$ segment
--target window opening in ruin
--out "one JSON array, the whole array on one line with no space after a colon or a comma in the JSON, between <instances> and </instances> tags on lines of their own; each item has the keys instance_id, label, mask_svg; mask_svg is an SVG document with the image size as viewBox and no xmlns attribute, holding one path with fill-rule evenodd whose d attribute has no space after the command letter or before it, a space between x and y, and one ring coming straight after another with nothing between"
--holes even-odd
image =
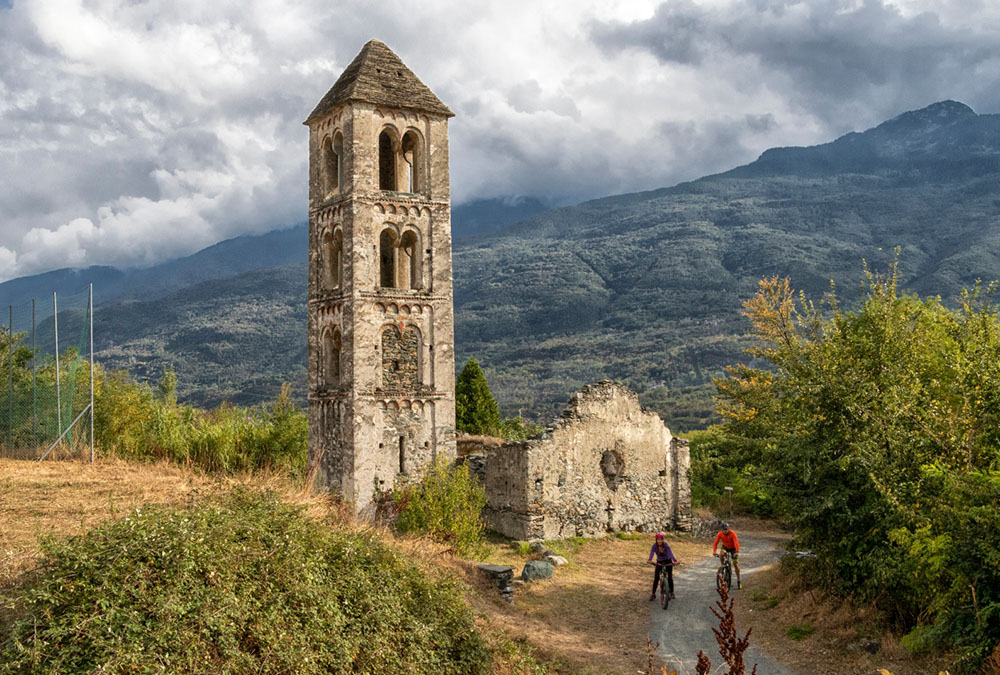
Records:
<instances>
[{"instance_id":1,"label":"window opening in ruin","mask_svg":"<svg viewBox=\"0 0 1000 675\"><path fill-rule=\"evenodd\" d=\"M388 131L383 131L379 136L378 144L379 154L379 189L386 190L396 190L396 159L393 144L393 140Z\"/></svg>"},{"instance_id":2,"label":"window opening in ruin","mask_svg":"<svg viewBox=\"0 0 1000 675\"><path fill-rule=\"evenodd\" d=\"M380 286L386 288L395 288L395 246L396 234L390 229L384 229L380 236Z\"/></svg>"},{"instance_id":3,"label":"window opening in ruin","mask_svg":"<svg viewBox=\"0 0 1000 675\"><path fill-rule=\"evenodd\" d=\"M402 156L405 174L404 178L407 192L414 193L423 188L420 173L420 145L418 135L413 131L409 131L404 134L401 142Z\"/></svg>"},{"instance_id":4,"label":"window opening in ruin","mask_svg":"<svg viewBox=\"0 0 1000 675\"><path fill-rule=\"evenodd\" d=\"M398 372L400 369L400 364L399 360L393 360L392 364L393 370L394 372Z\"/></svg>"},{"instance_id":5,"label":"window opening in ruin","mask_svg":"<svg viewBox=\"0 0 1000 675\"><path fill-rule=\"evenodd\" d=\"M606 450L602 454L600 465L603 476L609 489L613 491L617 489L624 477L624 461L622 456L617 450Z\"/></svg>"},{"instance_id":6,"label":"window opening in ruin","mask_svg":"<svg viewBox=\"0 0 1000 675\"><path fill-rule=\"evenodd\" d=\"M399 438L399 472L402 474L406 474L405 437L401 435Z\"/></svg>"}]
</instances>

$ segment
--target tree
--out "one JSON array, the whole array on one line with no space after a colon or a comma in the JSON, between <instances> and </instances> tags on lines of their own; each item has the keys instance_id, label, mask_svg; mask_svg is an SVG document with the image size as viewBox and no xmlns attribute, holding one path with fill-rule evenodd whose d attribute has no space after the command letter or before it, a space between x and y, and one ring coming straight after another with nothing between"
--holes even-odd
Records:
<instances>
[{"instance_id":1,"label":"tree","mask_svg":"<svg viewBox=\"0 0 1000 675\"><path fill-rule=\"evenodd\" d=\"M484 372L476 360L470 358L457 378L456 387L456 425L459 430L472 434L495 435L500 433L502 423L497 402L490 391Z\"/></svg>"},{"instance_id":2,"label":"tree","mask_svg":"<svg viewBox=\"0 0 1000 675\"><path fill-rule=\"evenodd\" d=\"M865 293L857 309L841 309L832 293L816 305L792 291L787 279L767 278L745 308L762 343L749 354L769 363L770 368L730 367L728 378L716 381L725 434L746 462L766 471L763 477L787 509L786 515L796 527L799 544L818 553L816 579L875 604L899 627L910 631L902 643L913 650L939 645L960 651L964 672L972 672L1000 639L1000 538L1000 313L991 300L996 286L965 291L954 311L935 299L898 292L898 272L894 263L884 275L866 271Z\"/></svg>"}]
</instances>

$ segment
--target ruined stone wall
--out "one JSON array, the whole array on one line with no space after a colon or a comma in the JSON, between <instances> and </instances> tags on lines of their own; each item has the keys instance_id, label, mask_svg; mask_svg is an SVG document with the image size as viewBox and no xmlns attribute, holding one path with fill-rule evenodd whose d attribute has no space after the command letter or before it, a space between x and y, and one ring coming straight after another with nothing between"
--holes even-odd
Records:
<instances>
[{"instance_id":1,"label":"ruined stone wall","mask_svg":"<svg viewBox=\"0 0 1000 675\"><path fill-rule=\"evenodd\" d=\"M516 538L563 538L571 536L594 536L618 530L654 531L678 526L678 514L690 511L689 462L685 442L672 443L672 435L657 415L640 407L636 393L610 381L589 385L573 396L561 420L538 439L506 444L491 453L486 464L487 520L493 529Z\"/></svg>"}]
</instances>

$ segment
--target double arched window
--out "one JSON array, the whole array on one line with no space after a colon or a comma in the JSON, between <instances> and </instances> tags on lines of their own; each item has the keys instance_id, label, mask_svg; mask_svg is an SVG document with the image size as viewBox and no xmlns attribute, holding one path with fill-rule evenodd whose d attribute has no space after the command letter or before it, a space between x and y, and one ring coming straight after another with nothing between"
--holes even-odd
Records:
<instances>
[{"instance_id":1,"label":"double arched window","mask_svg":"<svg viewBox=\"0 0 1000 675\"><path fill-rule=\"evenodd\" d=\"M405 132L400 140L394 128L388 127L380 133L378 140L379 176L379 189L415 193L425 191L425 184L422 142L418 133L412 129Z\"/></svg>"},{"instance_id":2,"label":"double arched window","mask_svg":"<svg viewBox=\"0 0 1000 675\"><path fill-rule=\"evenodd\" d=\"M414 289L422 288L421 242L419 232L408 228L400 235L392 228L386 228L381 232L379 242L379 286L383 288Z\"/></svg>"}]
</instances>

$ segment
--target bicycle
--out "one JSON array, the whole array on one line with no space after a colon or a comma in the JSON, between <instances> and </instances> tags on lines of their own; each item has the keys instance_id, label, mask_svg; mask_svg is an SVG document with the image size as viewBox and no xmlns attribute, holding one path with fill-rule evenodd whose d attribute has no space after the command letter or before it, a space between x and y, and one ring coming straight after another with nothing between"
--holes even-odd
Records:
<instances>
[{"instance_id":1,"label":"bicycle","mask_svg":"<svg viewBox=\"0 0 1000 675\"><path fill-rule=\"evenodd\" d=\"M724 583L727 590L731 588L732 566L732 557L729 551L724 549L717 555L720 559L720 566L717 572L716 579L717 590L721 588Z\"/></svg>"},{"instance_id":2,"label":"bicycle","mask_svg":"<svg viewBox=\"0 0 1000 675\"><path fill-rule=\"evenodd\" d=\"M670 592L668 588L668 576L666 570L663 570L660 575L659 586L661 607L665 610L668 608L670 600ZM650 564L652 564L658 567L671 567L680 563L669 563L663 564L651 562Z\"/></svg>"}]
</instances>

